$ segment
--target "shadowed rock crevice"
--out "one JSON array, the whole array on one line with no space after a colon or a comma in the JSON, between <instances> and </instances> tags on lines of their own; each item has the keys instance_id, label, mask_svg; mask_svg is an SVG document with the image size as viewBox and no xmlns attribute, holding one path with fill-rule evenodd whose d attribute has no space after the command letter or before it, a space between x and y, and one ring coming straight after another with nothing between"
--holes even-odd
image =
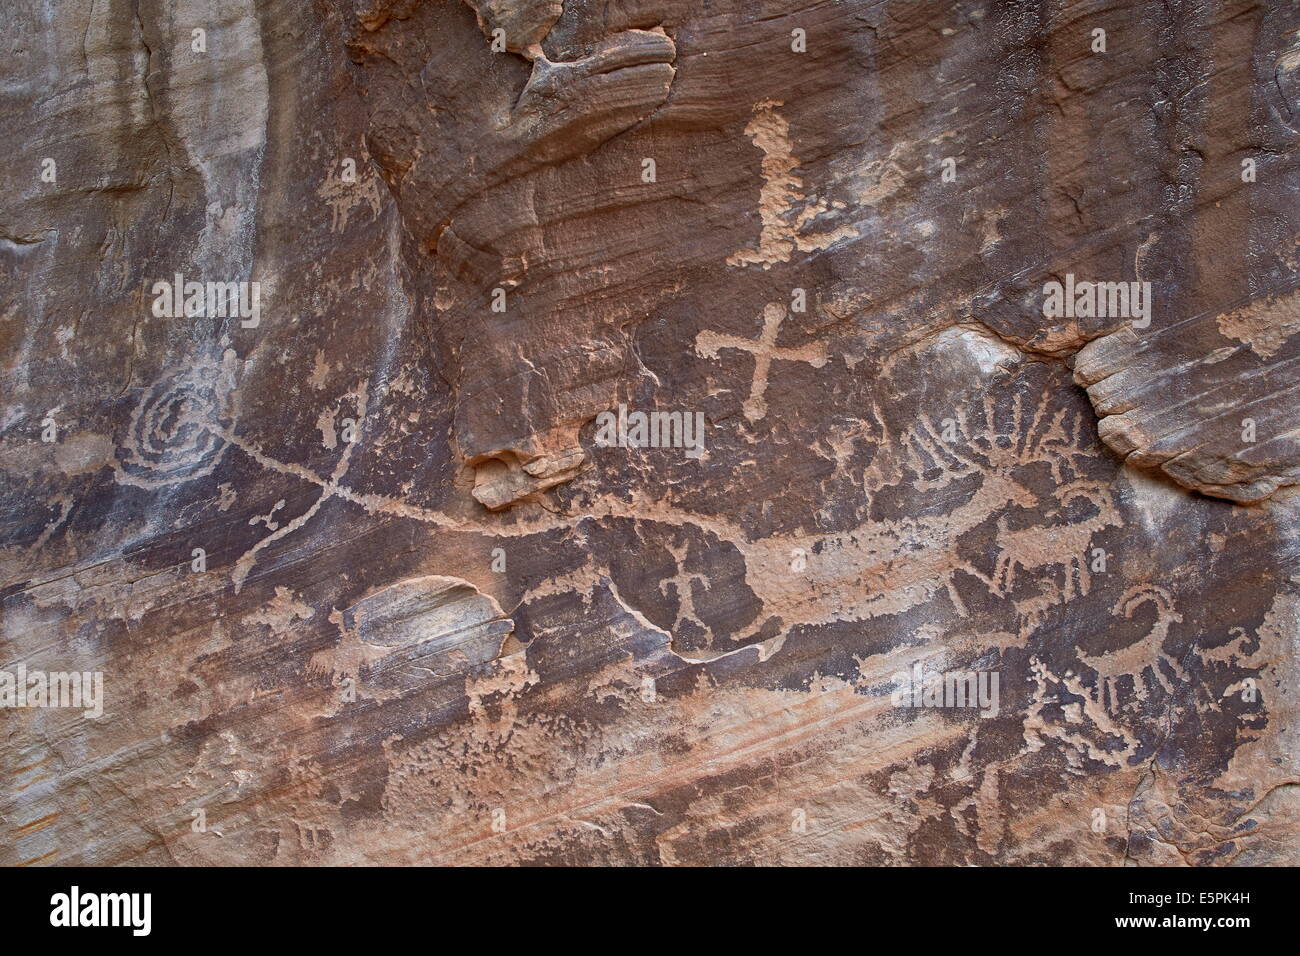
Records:
<instances>
[{"instance_id":1,"label":"shadowed rock crevice","mask_svg":"<svg viewBox=\"0 0 1300 956\"><path fill-rule=\"evenodd\" d=\"M1206 315L1139 333L1128 327L1090 342L1073 359L1075 381L1084 386L1099 416L1098 433L1111 449L1135 466L1156 470L1191 490L1242 503L1261 502L1281 487L1300 483L1300 337L1295 337L1295 291L1266 296L1217 315Z\"/></svg>"}]
</instances>

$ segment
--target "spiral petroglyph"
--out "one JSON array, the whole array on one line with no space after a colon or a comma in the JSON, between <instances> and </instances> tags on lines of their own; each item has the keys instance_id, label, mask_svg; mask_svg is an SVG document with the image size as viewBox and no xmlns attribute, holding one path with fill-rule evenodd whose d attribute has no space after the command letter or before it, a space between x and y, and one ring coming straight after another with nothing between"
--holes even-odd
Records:
<instances>
[{"instance_id":1,"label":"spiral petroglyph","mask_svg":"<svg viewBox=\"0 0 1300 956\"><path fill-rule=\"evenodd\" d=\"M132 414L125 442L125 456L115 467L119 482L139 487L156 488L192 480L211 474L222 459L229 445L222 432L227 426L229 400L233 387L233 369L230 362L207 361L198 363L155 384L146 391Z\"/></svg>"}]
</instances>

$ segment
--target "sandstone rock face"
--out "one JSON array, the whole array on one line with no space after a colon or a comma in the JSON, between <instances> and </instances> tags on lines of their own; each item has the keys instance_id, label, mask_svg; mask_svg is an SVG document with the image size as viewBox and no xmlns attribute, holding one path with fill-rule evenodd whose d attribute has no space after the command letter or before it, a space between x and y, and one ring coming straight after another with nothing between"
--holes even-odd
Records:
<instances>
[{"instance_id":1,"label":"sandstone rock face","mask_svg":"<svg viewBox=\"0 0 1300 956\"><path fill-rule=\"evenodd\" d=\"M1296 864L1299 823L1296 702L1300 532L1300 10L1288 3L711 0L346 0L340 3L113 1L20 6L11 14L2 107L9 158L0 171L0 546L0 811L4 864ZM102 713L18 699L18 670L102 677Z\"/></svg>"}]
</instances>

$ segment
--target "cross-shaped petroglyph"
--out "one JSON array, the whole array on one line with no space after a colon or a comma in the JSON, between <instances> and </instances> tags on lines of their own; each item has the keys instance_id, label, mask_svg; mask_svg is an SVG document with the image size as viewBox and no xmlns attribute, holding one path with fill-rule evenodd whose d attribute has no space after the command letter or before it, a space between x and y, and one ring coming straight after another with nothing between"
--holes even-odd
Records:
<instances>
[{"instance_id":1,"label":"cross-shaped petroglyph","mask_svg":"<svg viewBox=\"0 0 1300 956\"><path fill-rule=\"evenodd\" d=\"M779 327L786 315L786 307L780 303L768 303L764 309L764 326L759 338L752 340L708 330L699 331L694 348L701 357L716 359L723 348L731 348L749 352L755 357L755 365L750 394L743 407L746 419L752 422L763 418L768 410L765 398L771 362L775 359L805 362L818 369L827 364L828 358L824 345L818 342L792 348L776 346Z\"/></svg>"},{"instance_id":2,"label":"cross-shaped petroglyph","mask_svg":"<svg viewBox=\"0 0 1300 956\"><path fill-rule=\"evenodd\" d=\"M840 239L856 235L854 228L843 226L824 233L805 234L804 227L831 208L843 208L843 203L809 202L804 192L802 180L796 173L800 162L793 154L788 122L775 110L781 102L763 101L754 105L754 115L745 128L746 134L762 152L761 173L763 180L759 201L761 227L758 247L739 250L726 260L731 266L760 265L766 270L776 263L789 261L794 251L810 252L826 248Z\"/></svg>"}]
</instances>

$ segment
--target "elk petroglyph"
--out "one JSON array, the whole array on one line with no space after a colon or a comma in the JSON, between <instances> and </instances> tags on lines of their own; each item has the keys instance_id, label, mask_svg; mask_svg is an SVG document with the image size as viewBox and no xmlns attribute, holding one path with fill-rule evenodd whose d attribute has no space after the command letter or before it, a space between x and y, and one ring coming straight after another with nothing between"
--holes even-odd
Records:
<instances>
[{"instance_id":1,"label":"elk petroglyph","mask_svg":"<svg viewBox=\"0 0 1300 956\"><path fill-rule=\"evenodd\" d=\"M866 619L906 611L945 593L959 617L970 614L957 588L960 577L981 584L992 597L1011 600L1025 630L1035 627L1047 608L1089 593L1091 582L1084 560L1097 533L1124 523L1109 488L1085 476L1093 456L1079 416L1062 407L1053 411L1048 393L1042 393L1031 416L1026 414L1020 394L1003 410L987 393L977 405L954 411L955 441L944 441L942 428L923 415L898 444L899 454L891 468L881 467L881 487L909 484L922 493L955 489L957 481L975 482L975 488L947 512L869 522L852 531L830 537L807 535L776 537L744 547L750 562L750 584L771 613L780 614L787 623ZM960 538L996 515L994 566L986 570L959 549ZM783 574L791 550L803 549L811 555L805 574ZM1064 573L1063 587L1054 577Z\"/></svg>"}]
</instances>

